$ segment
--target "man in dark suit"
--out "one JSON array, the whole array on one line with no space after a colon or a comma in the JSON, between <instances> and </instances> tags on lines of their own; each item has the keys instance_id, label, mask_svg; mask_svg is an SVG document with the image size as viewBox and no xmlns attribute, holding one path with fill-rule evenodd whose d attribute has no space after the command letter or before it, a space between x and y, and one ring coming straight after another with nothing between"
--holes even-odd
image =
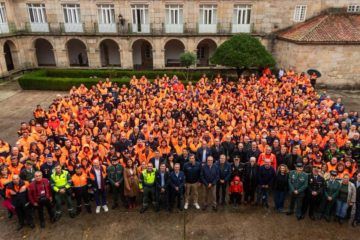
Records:
<instances>
[{"instance_id":1,"label":"man in dark suit","mask_svg":"<svg viewBox=\"0 0 360 240\"><path fill-rule=\"evenodd\" d=\"M196 153L196 160L203 164L206 164L207 158L207 157L213 155L211 154L211 150L208 146L207 142L203 140L202 145L200 148L199 147Z\"/></svg>"},{"instance_id":2,"label":"man in dark suit","mask_svg":"<svg viewBox=\"0 0 360 240\"><path fill-rule=\"evenodd\" d=\"M220 141L217 137L214 141L214 145L210 149L215 162L219 161L220 155L224 153L224 149L222 145L221 146Z\"/></svg>"},{"instance_id":3,"label":"man in dark suit","mask_svg":"<svg viewBox=\"0 0 360 240\"><path fill-rule=\"evenodd\" d=\"M235 151L235 147L234 143L231 142L232 137L229 135L227 135L225 140L222 144L224 153L226 157L226 160L230 161L231 162L232 162L232 158L231 158L233 155L234 149Z\"/></svg>"},{"instance_id":4,"label":"man in dark suit","mask_svg":"<svg viewBox=\"0 0 360 240\"><path fill-rule=\"evenodd\" d=\"M182 150L182 154L177 157L176 162L177 163L181 164L180 165L181 170L183 170L183 167L185 163L189 162L190 155L188 149L187 150L186 148Z\"/></svg>"},{"instance_id":5,"label":"man in dark suit","mask_svg":"<svg viewBox=\"0 0 360 240\"><path fill-rule=\"evenodd\" d=\"M180 170L180 164L176 163L174 167L174 171L170 174L170 186L171 192L170 211L171 211L175 202L176 200L177 202L177 206L180 211L184 210L183 209L184 192L185 184L185 177L184 173Z\"/></svg>"},{"instance_id":6,"label":"man in dark suit","mask_svg":"<svg viewBox=\"0 0 360 240\"><path fill-rule=\"evenodd\" d=\"M168 211L169 207L169 193L170 187L169 189L170 179L170 174L166 171L166 167L165 163L161 163L159 171L157 171L156 176L155 183L156 181L156 188L155 195L157 204L156 209L156 211L160 211L161 208L167 209Z\"/></svg>"},{"instance_id":7,"label":"man in dark suit","mask_svg":"<svg viewBox=\"0 0 360 240\"><path fill-rule=\"evenodd\" d=\"M156 170L159 170L161 163L164 163L165 161L165 159L160 156L160 152L157 150L155 150L154 155L154 157L150 159L150 161L153 165L155 169L156 167Z\"/></svg>"}]
</instances>

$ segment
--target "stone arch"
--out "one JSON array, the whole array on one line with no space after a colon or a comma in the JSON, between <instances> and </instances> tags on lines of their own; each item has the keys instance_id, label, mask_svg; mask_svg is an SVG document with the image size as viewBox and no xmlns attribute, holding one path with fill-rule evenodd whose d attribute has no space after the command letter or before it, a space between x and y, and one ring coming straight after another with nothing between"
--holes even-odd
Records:
<instances>
[{"instance_id":1,"label":"stone arch","mask_svg":"<svg viewBox=\"0 0 360 240\"><path fill-rule=\"evenodd\" d=\"M7 71L15 70L15 69L19 68L19 59L17 46L15 44L12 40L6 40L3 45L3 49L4 55Z\"/></svg>"},{"instance_id":2,"label":"stone arch","mask_svg":"<svg viewBox=\"0 0 360 240\"><path fill-rule=\"evenodd\" d=\"M36 38L33 43L34 45L36 58L38 66L56 66L56 62L55 58L54 51L52 43L48 40L44 38Z\"/></svg>"},{"instance_id":3,"label":"stone arch","mask_svg":"<svg viewBox=\"0 0 360 240\"><path fill-rule=\"evenodd\" d=\"M132 49L133 61L134 69L152 69L153 67L153 46L150 41L149 41L145 39L136 39L132 44Z\"/></svg>"},{"instance_id":4,"label":"stone arch","mask_svg":"<svg viewBox=\"0 0 360 240\"><path fill-rule=\"evenodd\" d=\"M70 66L89 66L87 51L87 47L85 43L81 40L77 38L70 38L66 43L66 47Z\"/></svg>"},{"instance_id":5,"label":"stone arch","mask_svg":"<svg viewBox=\"0 0 360 240\"><path fill-rule=\"evenodd\" d=\"M100 57L101 65L102 67L113 66L121 66L120 57L120 49L119 45L115 40L108 38L101 40L99 44Z\"/></svg>"},{"instance_id":6,"label":"stone arch","mask_svg":"<svg viewBox=\"0 0 360 240\"><path fill-rule=\"evenodd\" d=\"M209 66L210 64L209 60L212 55L216 49L217 47L216 41L210 38L205 38L201 40L200 40L197 45L197 66Z\"/></svg>"},{"instance_id":7,"label":"stone arch","mask_svg":"<svg viewBox=\"0 0 360 240\"><path fill-rule=\"evenodd\" d=\"M180 56L185 50L185 44L181 41L177 39L170 39L164 44L165 56L165 66L168 67L178 67L181 65L180 62Z\"/></svg>"}]
</instances>

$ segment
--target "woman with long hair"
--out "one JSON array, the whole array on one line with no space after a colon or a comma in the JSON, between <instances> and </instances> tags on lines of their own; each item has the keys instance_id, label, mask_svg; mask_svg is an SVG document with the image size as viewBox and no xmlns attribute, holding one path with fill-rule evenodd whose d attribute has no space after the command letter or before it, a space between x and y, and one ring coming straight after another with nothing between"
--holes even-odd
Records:
<instances>
[{"instance_id":1,"label":"woman with long hair","mask_svg":"<svg viewBox=\"0 0 360 240\"><path fill-rule=\"evenodd\" d=\"M124 194L126 198L128 208L131 209L136 207L136 196L138 195L139 189L139 182L136 168L133 164L133 161L129 158L126 163L126 166L124 172Z\"/></svg>"},{"instance_id":2,"label":"woman with long hair","mask_svg":"<svg viewBox=\"0 0 360 240\"><path fill-rule=\"evenodd\" d=\"M274 182L274 194L275 210L279 212L283 212L285 199L286 199L286 195L288 191L288 174L289 170L285 164L281 164L278 168Z\"/></svg>"}]
</instances>

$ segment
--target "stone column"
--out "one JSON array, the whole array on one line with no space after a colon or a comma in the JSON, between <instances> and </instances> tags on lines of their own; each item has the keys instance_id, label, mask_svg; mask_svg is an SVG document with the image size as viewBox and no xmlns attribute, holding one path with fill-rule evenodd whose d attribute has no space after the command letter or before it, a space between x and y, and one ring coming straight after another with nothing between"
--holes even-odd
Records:
<instances>
[{"instance_id":1,"label":"stone column","mask_svg":"<svg viewBox=\"0 0 360 240\"><path fill-rule=\"evenodd\" d=\"M8 72L5 59L5 54L1 49L0 56L0 75L1 77L7 75L8 73Z\"/></svg>"},{"instance_id":2,"label":"stone column","mask_svg":"<svg viewBox=\"0 0 360 240\"><path fill-rule=\"evenodd\" d=\"M121 67L125 69L133 69L133 53L132 46L130 46L129 39L121 39L119 42L120 59Z\"/></svg>"},{"instance_id":3,"label":"stone column","mask_svg":"<svg viewBox=\"0 0 360 240\"><path fill-rule=\"evenodd\" d=\"M154 39L153 48L153 65L154 69L160 69L165 67L165 50L161 43L162 43L161 39Z\"/></svg>"}]
</instances>

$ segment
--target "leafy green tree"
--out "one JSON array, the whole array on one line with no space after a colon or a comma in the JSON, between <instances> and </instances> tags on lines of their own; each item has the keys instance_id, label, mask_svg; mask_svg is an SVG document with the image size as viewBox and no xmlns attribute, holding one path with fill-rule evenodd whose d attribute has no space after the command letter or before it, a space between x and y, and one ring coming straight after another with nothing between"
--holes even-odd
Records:
<instances>
[{"instance_id":1,"label":"leafy green tree","mask_svg":"<svg viewBox=\"0 0 360 240\"><path fill-rule=\"evenodd\" d=\"M271 67L275 65L275 61L271 54L268 52L258 39L248 34L240 34L232 37L219 46L214 53L210 60L214 64L236 68L239 77L243 71L247 69L255 67L259 68L264 67Z\"/></svg>"},{"instance_id":2,"label":"leafy green tree","mask_svg":"<svg viewBox=\"0 0 360 240\"><path fill-rule=\"evenodd\" d=\"M186 81L188 81L189 75L190 66L194 65L196 62L196 55L193 53L189 52L185 52L180 55L180 59L181 65L186 67L187 69L186 77Z\"/></svg>"}]
</instances>

